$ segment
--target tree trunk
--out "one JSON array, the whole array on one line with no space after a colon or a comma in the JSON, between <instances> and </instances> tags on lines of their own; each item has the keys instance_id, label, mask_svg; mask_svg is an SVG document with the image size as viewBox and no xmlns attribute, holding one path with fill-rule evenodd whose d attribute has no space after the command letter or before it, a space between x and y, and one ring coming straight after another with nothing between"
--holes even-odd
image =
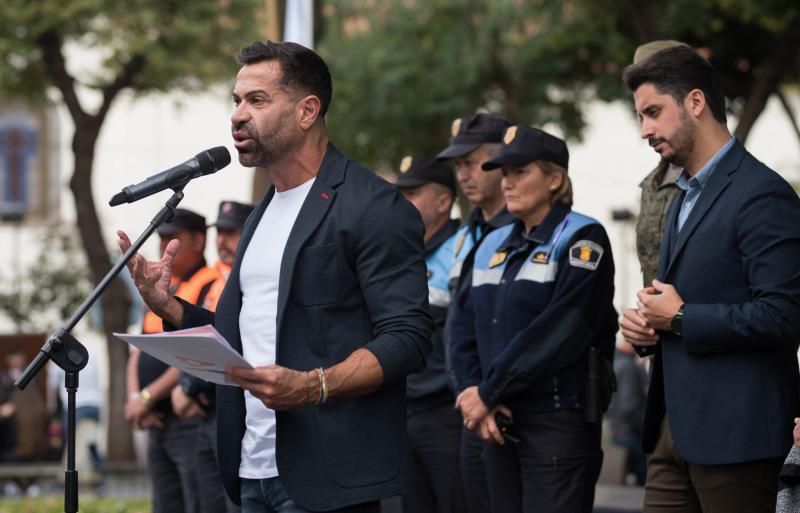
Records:
<instances>
[{"instance_id":1,"label":"tree trunk","mask_svg":"<svg viewBox=\"0 0 800 513\"><path fill-rule=\"evenodd\" d=\"M737 125L734 134L741 143L745 144L751 130L765 108L769 97L776 91L779 80L771 70L757 79L750 93L746 99Z\"/></svg>"},{"instance_id":2,"label":"tree trunk","mask_svg":"<svg viewBox=\"0 0 800 513\"><path fill-rule=\"evenodd\" d=\"M658 31L653 13L653 7L651 2L639 0L631 0L628 5L628 10L629 16L625 23L631 34L638 44L643 44L657 39Z\"/></svg>"},{"instance_id":3,"label":"tree trunk","mask_svg":"<svg viewBox=\"0 0 800 513\"><path fill-rule=\"evenodd\" d=\"M128 352L127 345L113 337L112 332L124 332L127 328L127 318L131 303L127 290L119 278L110 283L100 299L103 313L103 329L107 342L109 371L108 408L108 432L107 459L111 461L131 461L134 456L131 427L124 417L124 407L127 397L125 371ZM111 267L110 257L104 241L92 194L91 181L95 147L103 118L84 115L75 120L75 131L72 142L74 161L74 172L69 184L74 197L78 228L86 253L94 283L99 283Z\"/></svg>"},{"instance_id":4,"label":"tree trunk","mask_svg":"<svg viewBox=\"0 0 800 513\"><path fill-rule=\"evenodd\" d=\"M740 142L744 144L756 121L764 109L770 96L777 91L780 83L791 69L789 65L796 53L797 48L800 43L800 18L788 28L778 41L769 57L759 69L755 70L755 81L745 102L739 121L734 134Z\"/></svg>"},{"instance_id":5,"label":"tree trunk","mask_svg":"<svg viewBox=\"0 0 800 513\"><path fill-rule=\"evenodd\" d=\"M72 141L74 168L70 186L75 202L77 224L94 283L99 283L111 267L110 257L104 241L92 194L92 174L95 148L101 127L112 104L118 93L133 84L135 78L144 68L146 53L135 54L122 67L118 75L101 89L103 102L95 115L87 114L80 103L76 92L74 79L67 70L62 48L64 42L61 34L52 29L39 35L37 42L42 52L42 60L47 74L58 89L75 125ZM100 299L103 310L103 330L107 341L109 364L109 382L108 399L109 415L107 459L111 461L131 461L134 455L131 428L124 418L124 406L127 399L125 371L128 351L126 344L113 338L113 333L127 330L127 318L131 303L126 287L119 278L109 284Z\"/></svg>"}]
</instances>

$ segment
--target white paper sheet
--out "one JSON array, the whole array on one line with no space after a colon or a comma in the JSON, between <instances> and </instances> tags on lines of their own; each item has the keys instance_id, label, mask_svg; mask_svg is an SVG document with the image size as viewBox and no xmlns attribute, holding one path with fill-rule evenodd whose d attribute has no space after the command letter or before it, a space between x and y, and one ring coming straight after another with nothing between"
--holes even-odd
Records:
<instances>
[{"instance_id":1,"label":"white paper sheet","mask_svg":"<svg viewBox=\"0 0 800 513\"><path fill-rule=\"evenodd\" d=\"M218 384L234 386L238 386L226 379L225 370L226 366L253 368L239 353L232 349L229 343L210 324L202 327L156 334L136 335L113 333L116 337L138 348L157 359L199 378Z\"/></svg>"}]
</instances>

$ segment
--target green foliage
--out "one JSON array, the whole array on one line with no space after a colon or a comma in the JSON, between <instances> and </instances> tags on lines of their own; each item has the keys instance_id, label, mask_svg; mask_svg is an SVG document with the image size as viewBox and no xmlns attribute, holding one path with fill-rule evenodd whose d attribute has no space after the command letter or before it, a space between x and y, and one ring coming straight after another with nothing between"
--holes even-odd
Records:
<instances>
[{"instance_id":1,"label":"green foliage","mask_svg":"<svg viewBox=\"0 0 800 513\"><path fill-rule=\"evenodd\" d=\"M71 44L95 51L102 61L102 67L96 72L74 77L83 85L100 90L114 81L124 66L136 56L144 56L144 66L134 79L132 89L138 92L165 91L174 88L197 90L212 82L229 80L236 66L233 56L240 47L258 37L256 10L264 4L258 0L195 0L188 2L173 0L131 0L123 2L104 0L5 0L0 4L0 91L40 99L49 85L41 48L41 37L54 33L67 49Z\"/></svg>"},{"instance_id":2,"label":"green foliage","mask_svg":"<svg viewBox=\"0 0 800 513\"><path fill-rule=\"evenodd\" d=\"M493 0L329 0L322 9L327 25L317 49L329 63L334 77L334 95L329 123L333 139L353 156L375 166L397 164L402 155L412 152L431 155L444 147L453 118L479 111L494 112L533 125L556 124L568 138L580 138L587 102L597 99L611 101L630 98L620 78L637 45L653 39L678 39L707 50L714 65L721 72L734 114L739 112L754 86L759 67L781 46L782 37L800 24L800 4L793 0L678 0L656 3L621 0ZM782 81L798 80L798 48Z\"/></svg>"},{"instance_id":3,"label":"green foliage","mask_svg":"<svg viewBox=\"0 0 800 513\"><path fill-rule=\"evenodd\" d=\"M612 17L579 16L560 2L541 0L521 2L506 0L487 2L471 0L445 0L430 2L396 0L388 1L328 2L326 35L318 48L330 64L334 75L334 97L329 124L334 138L358 158L374 164L396 163L406 151L432 154L444 146L453 119L479 110L500 113L513 120L533 124L558 123L570 137L578 137L585 122L580 107L597 92L606 97L619 97L622 93L619 75L622 63L635 46L614 30Z\"/></svg>"},{"instance_id":4,"label":"green foliage","mask_svg":"<svg viewBox=\"0 0 800 513\"><path fill-rule=\"evenodd\" d=\"M91 285L83 251L80 246L73 227L55 226L43 233L39 253L34 262L17 277L5 277L4 291L0 293L0 313L12 321L19 332L49 332L74 312L91 290ZM16 281L20 286L12 285Z\"/></svg>"},{"instance_id":5,"label":"green foliage","mask_svg":"<svg viewBox=\"0 0 800 513\"><path fill-rule=\"evenodd\" d=\"M88 498L81 497L79 501L79 508L81 513L150 513L151 505L149 500L139 499L110 499ZM33 499L0 499L0 513L58 513L64 511L63 497L46 497Z\"/></svg>"}]
</instances>

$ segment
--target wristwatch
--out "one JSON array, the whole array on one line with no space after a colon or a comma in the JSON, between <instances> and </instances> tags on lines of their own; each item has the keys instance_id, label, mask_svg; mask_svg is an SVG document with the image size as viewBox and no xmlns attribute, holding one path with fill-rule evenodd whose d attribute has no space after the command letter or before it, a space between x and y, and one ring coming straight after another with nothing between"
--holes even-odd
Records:
<instances>
[{"instance_id":1,"label":"wristwatch","mask_svg":"<svg viewBox=\"0 0 800 513\"><path fill-rule=\"evenodd\" d=\"M677 335L680 336L682 335L682 322L684 311L684 305L682 304L679 308L676 313L671 320L670 325L671 330Z\"/></svg>"},{"instance_id":2,"label":"wristwatch","mask_svg":"<svg viewBox=\"0 0 800 513\"><path fill-rule=\"evenodd\" d=\"M143 404L145 408L149 408L152 399L152 395L146 386L145 388L141 389L139 393Z\"/></svg>"}]
</instances>

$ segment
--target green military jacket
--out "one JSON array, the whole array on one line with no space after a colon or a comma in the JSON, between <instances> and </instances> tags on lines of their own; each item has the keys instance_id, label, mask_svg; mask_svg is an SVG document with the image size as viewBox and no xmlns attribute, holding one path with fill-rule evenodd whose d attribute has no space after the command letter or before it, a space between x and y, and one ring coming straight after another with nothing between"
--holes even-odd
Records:
<instances>
[{"instance_id":1,"label":"green military jacket","mask_svg":"<svg viewBox=\"0 0 800 513\"><path fill-rule=\"evenodd\" d=\"M644 285L649 287L655 278L658 266L660 244L665 225L666 214L673 199L680 189L675 183L680 169L668 165L665 161L661 161L658 166L639 184L642 190L640 210L636 227L636 243L638 256L643 275Z\"/></svg>"}]
</instances>

